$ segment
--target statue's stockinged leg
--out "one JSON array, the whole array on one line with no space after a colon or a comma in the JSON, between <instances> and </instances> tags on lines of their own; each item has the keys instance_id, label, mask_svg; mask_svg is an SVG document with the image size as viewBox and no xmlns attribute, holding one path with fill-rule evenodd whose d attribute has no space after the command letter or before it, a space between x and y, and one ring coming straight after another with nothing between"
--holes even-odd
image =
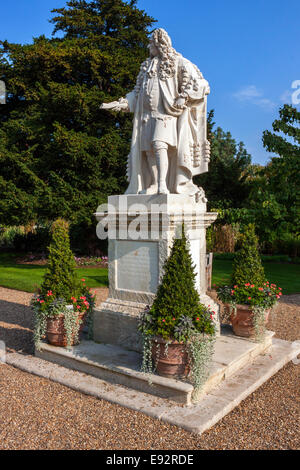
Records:
<instances>
[{"instance_id":1,"label":"statue's stockinged leg","mask_svg":"<svg viewBox=\"0 0 300 470\"><path fill-rule=\"evenodd\" d=\"M166 182L168 170L168 146L165 142L158 141L153 142L153 147L155 155L158 172L158 194L168 194L169 192Z\"/></svg>"}]
</instances>

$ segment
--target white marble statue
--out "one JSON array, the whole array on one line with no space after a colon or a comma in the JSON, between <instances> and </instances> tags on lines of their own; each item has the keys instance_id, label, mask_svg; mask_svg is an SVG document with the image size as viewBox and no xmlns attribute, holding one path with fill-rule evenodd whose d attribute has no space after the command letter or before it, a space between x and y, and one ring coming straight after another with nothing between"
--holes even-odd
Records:
<instances>
[{"instance_id":1,"label":"white marble statue","mask_svg":"<svg viewBox=\"0 0 300 470\"><path fill-rule=\"evenodd\" d=\"M126 194L187 194L198 199L203 196L203 190L194 185L192 176L208 171L208 164L210 156L210 148L206 136L206 98L210 91L208 84L197 67L172 48L171 40L167 33L164 29L160 28L153 32L149 45L150 57L142 63L134 90L117 101L102 105L102 109L110 109L116 111L134 112L133 129L131 151L128 157L128 176L129 184Z\"/></svg>"}]
</instances>

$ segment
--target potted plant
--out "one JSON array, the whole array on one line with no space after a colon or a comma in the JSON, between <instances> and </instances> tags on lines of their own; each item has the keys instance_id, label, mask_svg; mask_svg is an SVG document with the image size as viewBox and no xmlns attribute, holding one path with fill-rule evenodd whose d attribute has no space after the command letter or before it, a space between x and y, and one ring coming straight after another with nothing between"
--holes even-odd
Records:
<instances>
[{"instance_id":1,"label":"potted plant","mask_svg":"<svg viewBox=\"0 0 300 470\"><path fill-rule=\"evenodd\" d=\"M175 378L183 378L190 375L196 389L200 388L207 378L208 368L213 351L213 344L215 336L215 326L213 318L214 312L207 307L200 303L199 295L195 287L195 270L189 250L186 236L183 228L181 238L176 238L169 257L166 261L164 267L164 274L152 306L145 309L141 316L139 323L139 329L142 333L144 345L142 371L150 373L156 370L159 375Z\"/></svg>"},{"instance_id":2,"label":"potted plant","mask_svg":"<svg viewBox=\"0 0 300 470\"><path fill-rule=\"evenodd\" d=\"M241 246L235 256L230 285L222 285L217 288L218 299L225 304L225 309L232 324L233 330L236 335L246 337L253 337L258 341L262 341L265 335L266 327L270 310L282 295L282 289L274 284L270 284L266 279L258 250L258 239L255 233L255 228L253 224L249 224L246 229L240 240Z\"/></svg>"},{"instance_id":3,"label":"potted plant","mask_svg":"<svg viewBox=\"0 0 300 470\"><path fill-rule=\"evenodd\" d=\"M42 338L46 337L49 343L56 346L65 346L69 347L79 342L79 335L83 328L87 315L89 318L89 323L91 324L92 313L95 302L94 296L86 285L84 279L79 280L76 274L74 257L70 248L69 231L69 225L64 219L57 219L53 224L51 229L52 237L49 249L48 266L40 290L33 298L31 304L35 314L35 321L34 340L36 348L39 349L39 345Z\"/></svg>"}]
</instances>

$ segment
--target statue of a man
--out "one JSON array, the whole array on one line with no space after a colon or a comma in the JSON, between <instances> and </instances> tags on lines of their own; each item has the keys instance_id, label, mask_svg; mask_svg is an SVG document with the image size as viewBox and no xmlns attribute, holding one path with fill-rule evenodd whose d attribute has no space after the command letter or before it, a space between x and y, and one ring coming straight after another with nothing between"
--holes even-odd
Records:
<instances>
[{"instance_id":1,"label":"statue of a man","mask_svg":"<svg viewBox=\"0 0 300 470\"><path fill-rule=\"evenodd\" d=\"M150 57L142 63L134 90L116 102L102 105L102 109L107 109L129 111L134 113L132 140L130 153L128 157L128 176L129 184L126 194L186 194L198 197L204 192L193 183L192 176L208 171L210 150L206 135L206 97L210 92L208 84L197 67L173 49L170 38L164 29L160 28L153 32L149 45Z\"/></svg>"}]
</instances>

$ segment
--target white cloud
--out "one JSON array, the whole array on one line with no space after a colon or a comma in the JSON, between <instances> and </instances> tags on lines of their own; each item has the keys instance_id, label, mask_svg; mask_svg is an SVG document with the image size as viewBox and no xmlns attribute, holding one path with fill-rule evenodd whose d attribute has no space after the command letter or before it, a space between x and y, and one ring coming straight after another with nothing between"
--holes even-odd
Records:
<instances>
[{"instance_id":1,"label":"white cloud","mask_svg":"<svg viewBox=\"0 0 300 470\"><path fill-rule=\"evenodd\" d=\"M280 97L280 101L283 103L292 103L292 91L290 90L285 90Z\"/></svg>"},{"instance_id":2,"label":"white cloud","mask_svg":"<svg viewBox=\"0 0 300 470\"><path fill-rule=\"evenodd\" d=\"M257 105L266 110L272 110L277 105L273 101L265 97L262 91L258 89L255 85L249 85L242 88L233 94L234 98L241 102L247 102L251 104Z\"/></svg>"}]
</instances>

